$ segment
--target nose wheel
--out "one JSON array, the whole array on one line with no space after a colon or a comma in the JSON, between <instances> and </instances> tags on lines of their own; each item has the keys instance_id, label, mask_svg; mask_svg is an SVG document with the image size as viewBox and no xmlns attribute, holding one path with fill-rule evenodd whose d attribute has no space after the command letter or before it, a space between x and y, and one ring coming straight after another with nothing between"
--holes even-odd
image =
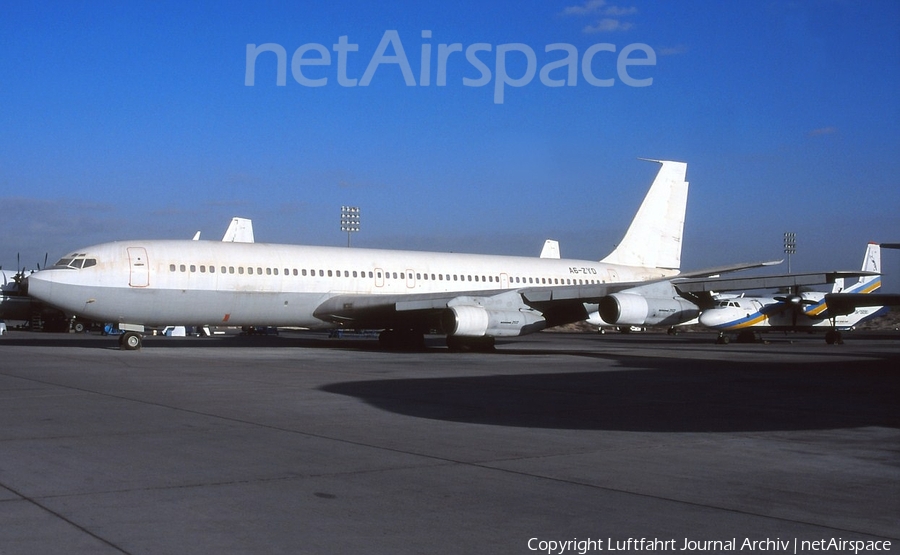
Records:
<instances>
[{"instance_id":1,"label":"nose wheel","mask_svg":"<svg viewBox=\"0 0 900 555\"><path fill-rule=\"evenodd\" d=\"M142 336L139 332L128 331L119 336L119 345L122 350L139 350L142 346Z\"/></svg>"}]
</instances>

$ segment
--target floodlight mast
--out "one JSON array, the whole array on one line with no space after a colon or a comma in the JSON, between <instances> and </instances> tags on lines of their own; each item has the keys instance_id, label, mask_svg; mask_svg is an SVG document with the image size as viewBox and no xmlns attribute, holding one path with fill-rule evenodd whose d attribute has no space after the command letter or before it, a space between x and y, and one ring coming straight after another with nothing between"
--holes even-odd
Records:
<instances>
[{"instance_id":1,"label":"floodlight mast","mask_svg":"<svg viewBox=\"0 0 900 555\"><path fill-rule=\"evenodd\" d=\"M341 231L347 232L347 247L351 247L351 234L360 230L360 208L352 206L341 206Z\"/></svg>"},{"instance_id":2,"label":"floodlight mast","mask_svg":"<svg viewBox=\"0 0 900 555\"><path fill-rule=\"evenodd\" d=\"M784 232L784 251L788 256L788 273L791 274L791 255L796 254L796 233L790 232Z\"/></svg>"}]
</instances>

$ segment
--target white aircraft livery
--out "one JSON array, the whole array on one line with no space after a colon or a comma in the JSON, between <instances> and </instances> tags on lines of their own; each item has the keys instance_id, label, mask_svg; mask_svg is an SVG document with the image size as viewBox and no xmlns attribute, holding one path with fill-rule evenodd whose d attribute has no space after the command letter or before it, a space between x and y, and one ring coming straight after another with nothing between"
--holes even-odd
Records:
<instances>
[{"instance_id":1,"label":"white aircraft livery","mask_svg":"<svg viewBox=\"0 0 900 555\"><path fill-rule=\"evenodd\" d=\"M421 343L425 333L434 330L447 335L451 349L491 346L495 337L524 335L552 326L582 320L602 306L605 321L669 325L697 317L698 307L678 294L669 279L679 274L684 217L687 197L686 163L654 160L662 166L620 245L602 261L253 243L189 240L141 240L114 242L82 248L28 277L28 294L73 315L101 322L116 322L125 333L119 338L122 349L140 349L144 326L179 325L257 325L319 328L382 329L381 342L394 346ZM757 266L752 264L681 275L679 279Z\"/></svg>"}]
</instances>

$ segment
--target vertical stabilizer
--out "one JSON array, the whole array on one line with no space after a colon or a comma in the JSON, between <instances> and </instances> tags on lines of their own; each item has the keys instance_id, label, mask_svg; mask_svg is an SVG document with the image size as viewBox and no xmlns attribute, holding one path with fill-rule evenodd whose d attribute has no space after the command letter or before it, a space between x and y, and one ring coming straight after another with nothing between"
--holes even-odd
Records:
<instances>
[{"instance_id":1,"label":"vertical stabilizer","mask_svg":"<svg viewBox=\"0 0 900 555\"><path fill-rule=\"evenodd\" d=\"M559 243L555 240L547 239L544 245L541 253L539 258L546 259L560 259L560 254Z\"/></svg>"},{"instance_id":2,"label":"vertical stabilizer","mask_svg":"<svg viewBox=\"0 0 900 555\"><path fill-rule=\"evenodd\" d=\"M601 261L605 263L675 270L680 268L683 229L687 202L688 182L685 181L687 164L683 162L655 160L647 160L663 164L622 240L612 253Z\"/></svg>"},{"instance_id":3,"label":"vertical stabilizer","mask_svg":"<svg viewBox=\"0 0 900 555\"><path fill-rule=\"evenodd\" d=\"M877 243L868 243L861 270L869 272L876 272L881 273L881 246ZM845 290L845 292L852 293L870 293L879 289L881 285L881 275L867 276L861 277L857 283Z\"/></svg>"},{"instance_id":4,"label":"vertical stabilizer","mask_svg":"<svg viewBox=\"0 0 900 555\"><path fill-rule=\"evenodd\" d=\"M254 238L252 225L252 221L246 218L234 217L224 235L222 241L225 242L254 243Z\"/></svg>"}]
</instances>

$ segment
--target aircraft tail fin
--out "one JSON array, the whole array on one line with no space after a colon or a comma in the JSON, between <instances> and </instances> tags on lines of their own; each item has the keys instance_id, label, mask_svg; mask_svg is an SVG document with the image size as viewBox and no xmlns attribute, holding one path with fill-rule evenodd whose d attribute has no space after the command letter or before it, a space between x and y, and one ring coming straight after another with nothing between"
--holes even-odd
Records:
<instances>
[{"instance_id":1,"label":"aircraft tail fin","mask_svg":"<svg viewBox=\"0 0 900 555\"><path fill-rule=\"evenodd\" d=\"M246 218L234 217L224 235L222 241L227 242L254 243L254 238L252 225L252 221Z\"/></svg>"},{"instance_id":2,"label":"aircraft tail fin","mask_svg":"<svg viewBox=\"0 0 900 555\"><path fill-rule=\"evenodd\" d=\"M864 259L862 265L862 271L874 272L878 272L880 275L867 276L861 277L858 282L845 290L845 292L852 293L870 293L879 289L881 285L881 244L870 242L867 247Z\"/></svg>"},{"instance_id":3,"label":"aircraft tail fin","mask_svg":"<svg viewBox=\"0 0 900 555\"><path fill-rule=\"evenodd\" d=\"M688 184L685 180L687 164L683 162L656 160L649 160L662 165L654 181L630 225L624 237L611 254L601 261L605 263L676 270L680 269L683 231L687 200Z\"/></svg>"},{"instance_id":4,"label":"aircraft tail fin","mask_svg":"<svg viewBox=\"0 0 900 555\"><path fill-rule=\"evenodd\" d=\"M540 256L540 258L545 259L560 259L560 254L559 243L555 240L547 239L542 249Z\"/></svg>"}]
</instances>

